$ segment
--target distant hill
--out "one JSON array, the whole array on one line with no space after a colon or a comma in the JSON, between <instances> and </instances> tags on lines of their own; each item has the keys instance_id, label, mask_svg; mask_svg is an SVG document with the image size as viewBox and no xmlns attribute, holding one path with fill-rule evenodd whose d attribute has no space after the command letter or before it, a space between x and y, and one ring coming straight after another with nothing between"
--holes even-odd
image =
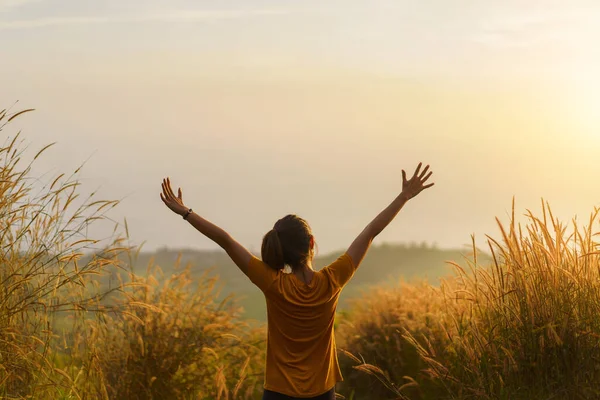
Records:
<instances>
[{"instance_id":1,"label":"distant hill","mask_svg":"<svg viewBox=\"0 0 600 400\"><path fill-rule=\"evenodd\" d=\"M397 282L401 279L409 281L413 279L426 279L433 285L439 284L439 278L451 274L453 269L446 262L453 261L465 266L465 256L470 254L472 250L440 249L425 245L383 244L371 248L349 285L345 288L340 300L339 310L343 310L346 305L345 301L358 295L370 286ZM237 294L241 299L240 304L244 306L246 317L262 321L266 320L266 309L262 294L234 264L224 252L219 250L212 251L185 249L165 249L152 252L141 252L133 264L135 274L144 275L151 260L162 269L166 277L174 273L174 264L180 254L182 265L191 264L194 277L200 276L206 269L211 269L211 274L219 275L222 288L221 295L225 296L231 293ZM316 257L314 267L318 270L335 260L344 250L334 252ZM490 258L486 255L481 253L478 258L484 263Z\"/></svg>"}]
</instances>

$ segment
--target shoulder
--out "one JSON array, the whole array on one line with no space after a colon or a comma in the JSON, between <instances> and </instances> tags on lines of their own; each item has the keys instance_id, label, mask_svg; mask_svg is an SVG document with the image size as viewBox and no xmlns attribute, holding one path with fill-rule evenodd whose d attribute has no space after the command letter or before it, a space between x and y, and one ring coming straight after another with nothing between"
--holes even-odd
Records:
<instances>
[{"instance_id":1,"label":"shoulder","mask_svg":"<svg viewBox=\"0 0 600 400\"><path fill-rule=\"evenodd\" d=\"M354 268L354 264L352 259L350 255L346 252L345 252L339 256L334 260L323 268L322 271L330 270L337 267L343 266L347 267Z\"/></svg>"},{"instance_id":2,"label":"shoulder","mask_svg":"<svg viewBox=\"0 0 600 400\"><path fill-rule=\"evenodd\" d=\"M352 259L347 253L344 253L338 257L338 258L328 265L322 269L323 274L329 278L336 286L342 287L350 280L354 273L356 269Z\"/></svg>"},{"instance_id":3,"label":"shoulder","mask_svg":"<svg viewBox=\"0 0 600 400\"><path fill-rule=\"evenodd\" d=\"M283 272L280 270L276 270L270 267L256 256L252 255L249 262L248 267L248 272L247 274L251 281L264 292L266 292L272 284L279 276Z\"/></svg>"}]
</instances>

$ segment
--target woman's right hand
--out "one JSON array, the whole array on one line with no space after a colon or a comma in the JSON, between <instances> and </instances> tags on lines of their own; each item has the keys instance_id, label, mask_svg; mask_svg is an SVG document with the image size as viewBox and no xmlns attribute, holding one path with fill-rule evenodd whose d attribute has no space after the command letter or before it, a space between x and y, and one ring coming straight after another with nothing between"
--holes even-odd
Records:
<instances>
[{"instance_id":1,"label":"woman's right hand","mask_svg":"<svg viewBox=\"0 0 600 400\"><path fill-rule=\"evenodd\" d=\"M425 185L425 182L429 179L432 174L432 172L427 173L429 169L429 165L428 164L422 172L420 171L422 164L420 162L413 176L407 181L406 175L406 171L402 170L403 183L402 191L402 195L408 200L418 195L422 191L434 185L434 183L432 183Z\"/></svg>"}]
</instances>

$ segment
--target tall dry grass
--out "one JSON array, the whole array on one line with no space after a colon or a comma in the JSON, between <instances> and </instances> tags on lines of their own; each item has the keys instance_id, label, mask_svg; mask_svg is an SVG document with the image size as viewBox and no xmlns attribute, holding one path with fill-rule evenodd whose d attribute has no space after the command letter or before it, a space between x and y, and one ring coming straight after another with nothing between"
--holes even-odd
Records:
<instances>
[{"instance_id":1,"label":"tall dry grass","mask_svg":"<svg viewBox=\"0 0 600 400\"><path fill-rule=\"evenodd\" d=\"M0 399L163 399L167 398L212 399L246 399L255 395L262 382L264 332L259 328L252 328L239 319L239 308L232 297L218 302L217 278L206 275L194 282L187 267L171 277L163 278L157 265L150 265L146 277L137 277L131 272L136 249L124 245L126 239L116 234L109 240L94 240L87 236L88 226L108 219L105 213L119 202L94 200L94 194L84 198L80 197L80 185L76 178L80 167L70 176L61 174L44 182L31 176L32 164L52 145L46 146L23 165L26 155L22 141L17 133L0 148ZM12 113L4 109L0 114L0 133L13 120L25 112ZM109 277L124 276L117 285L109 284Z\"/></svg>"},{"instance_id":2,"label":"tall dry grass","mask_svg":"<svg viewBox=\"0 0 600 400\"><path fill-rule=\"evenodd\" d=\"M436 349L440 353L448 343L439 322L443 317L443 302L432 287L423 281L410 284L402 282L393 287L376 287L368 291L358 298L351 300L349 306L350 311L344 315L336 329L340 365L345 381L338 386L338 391L348 398L363 399L374 398L383 400L397 398L399 395L412 398L435 398L441 391L430 378L421 371L426 368L426 364L410 341L398 334L399 330L405 329L429 340L422 343Z\"/></svg>"},{"instance_id":3,"label":"tall dry grass","mask_svg":"<svg viewBox=\"0 0 600 400\"><path fill-rule=\"evenodd\" d=\"M390 304L384 295L374 300L357 324L372 323L371 332L387 332L360 346L350 343L348 350L356 354L365 352L364 346L370 346L370 357L361 362L358 368L373 375L386 384L392 394L399 397L408 395L399 376L406 373L423 382L413 368L422 366L428 377L423 387L427 389L431 383L443 389L444 395L431 398L468 399L600 399L600 255L597 229L599 210L595 209L583 227L575 218L569 227L556 219L545 202L540 216L528 211L526 224L516 224L514 214L507 227L499 222L501 240L488 237L488 246L494 261L492 266L478 264L476 248L466 270L455 264L456 275L443 281L440 288L429 288L430 297L408 291ZM436 311L430 325L422 320L414 327L403 315L406 298L416 297L415 313L423 309L423 304L434 303ZM418 353L419 361L403 362L412 353L396 343L403 343L405 339ZM402 316L392 318L393 323L378 320L378 314ZM400 311L385 311L389 307ZM391 365L389 359L398 359Z\"/></svg>"},{"instance_id":4,"label":"tall dry grass","mask_svg":"<svg viewBox=\"0 0 600 400\"><path fill-rule=\"evenodd\" d=\"M444 377L450 388L459 387L461 393L484 398L600 398L600 268L597 238L598 208L591 215L585 227L573 219L570 229L554 217L549 206L542 202L542 214L536 217L530 210L526 214L528 221L524 226L515 223L514 212L509 226L505 227L498 221L501 233L501 241L490 238L488 244L495 261L490 269L478 267L476 258L468 272L458 268L456 288L450 291L447 285L442 287L442 292L453 316L453 326L457 333L452 337L455 356L448 363L439 363L423 348L418 349L428 361L432 377Z\"/></svg>"},{"instance_id":5,"label":"tall dry grass","mask_svg":"<svg viewBox=\"0 0 600 400\"><path fill-rule=\"evenodd\" d=\"M250 399L260 395L263 379L265 333L263 329L252 327L240 319L241 309L231 296L218 301L217 276L210 277L205 273L194 285L189 265L184 270L166 279L162 279L160 268L154 268L145 278L132 277L132 281L140 283L134 290L125 292L123 312L115 316L103 315L92 326L92 333L87 342L90 368L98 378L96 392L112 399Z\"/></svg>"},{"instance_id":6,"label":"tall dry grass","mask_svg":"<svg viewBox=\"0 0 600 400\"><path fill-rule=\"evenodd\" d=\"M30 176L32 165L50 145L37 152L27 164L23 142L17 134L8 138L0 148L0 398L59 398L72 387L71 377L53 362L60 357L59 344L54 329L58 317L82 310L94 310L102 293L97 292L87 285L123 248L118 238L108 242L87 238L84 233L87 226L97 220L104 218L104 213L117 203L113 201L95 200L93 194L80 201L76 176L79 170L70 176L62 174L44 183ZM9 110L1 110L0 115L0 133L17 117L31 110L10 114ZM81 263L81 256L85 251L95 254L86 263Z\"/></svg>"}]
</instances>

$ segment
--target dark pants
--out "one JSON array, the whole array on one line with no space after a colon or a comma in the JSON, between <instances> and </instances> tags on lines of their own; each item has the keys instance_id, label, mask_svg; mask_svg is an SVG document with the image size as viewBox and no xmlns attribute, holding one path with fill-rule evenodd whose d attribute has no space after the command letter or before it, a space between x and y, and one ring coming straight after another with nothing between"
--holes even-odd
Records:
<instances>
[{"instance_id":1,"label":"dark pants","mask_svg":"<svg viewBox=\"0 0 600 400\"><path fill-rule=\"evenodd\" d=\"M317 396L308 398L303 398L291 397L286 395L271 391L265 389L262 400L335 400L335 388L333 388L327 392Z\"/></svg>"}]
</instances>

